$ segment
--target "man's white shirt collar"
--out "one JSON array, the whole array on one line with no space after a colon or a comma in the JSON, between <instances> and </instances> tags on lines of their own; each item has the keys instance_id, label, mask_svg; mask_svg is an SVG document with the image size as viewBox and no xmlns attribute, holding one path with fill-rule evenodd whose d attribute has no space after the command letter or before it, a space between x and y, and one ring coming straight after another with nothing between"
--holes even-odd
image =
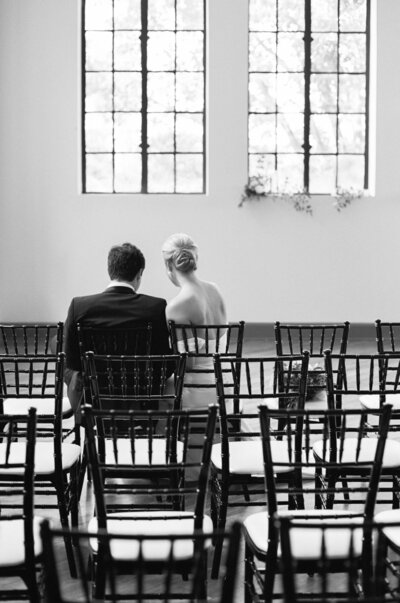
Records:
<instances>
[{"instance_id":1,"label":"man's white shirt collar","mask_svg":"<svg viewBox=\"0 0 400 603\"><path fill-rule=\"evenodd\" d=\"M130 284L126 282L114 280L112 280L107 287L107 288L116 287L127 287L131 289L136 293L136 291L134 287Z\"/></svg>"}]
</instances>

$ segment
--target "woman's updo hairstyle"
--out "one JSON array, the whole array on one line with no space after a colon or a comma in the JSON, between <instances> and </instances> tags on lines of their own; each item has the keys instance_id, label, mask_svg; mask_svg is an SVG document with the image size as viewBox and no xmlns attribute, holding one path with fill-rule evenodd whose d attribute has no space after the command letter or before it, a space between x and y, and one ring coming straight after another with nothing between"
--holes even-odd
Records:
<instances>
[{"instance_id":1,"label":"woman's updo hairstyle","mask_svg":"<svg viewBox=\"0 0 400 603\"><path fill-rule=\"evenodd\" d=\"M187 273L197 269L198 251L197 245L194 242L187 234L181 233L177 233L170 236L165 242L162 248L163 257L166 264L170 270L173 266L178 272Z\"/></svg>"}]
</instances>

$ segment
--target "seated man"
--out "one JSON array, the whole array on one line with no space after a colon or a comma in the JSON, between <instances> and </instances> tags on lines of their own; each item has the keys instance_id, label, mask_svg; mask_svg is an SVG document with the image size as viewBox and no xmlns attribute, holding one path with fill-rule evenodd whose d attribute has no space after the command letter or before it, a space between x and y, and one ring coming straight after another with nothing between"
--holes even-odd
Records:
<instances>
[{"instance_id":1,"label":"seated man","mask_svg":"<svg viewBox=\"0 0 400 603\"><path fill-rule=\"evenodd\" d=\"M66 363L65 380L68 386L68 395L73 409L78 419L83 387L81 372L81 363L77 327L77 323L87 326L102 328L125 328L135 327L152 323L151 353L161 355L170 354L169 337L165 314L166 300L138 293L145 264L145 260L141 250L128 243L112 247L108 255L108 271L111 282L103 292L83 297L76 297L72 299L65 324L65 341Z\"/></svg>"}]
</instances>

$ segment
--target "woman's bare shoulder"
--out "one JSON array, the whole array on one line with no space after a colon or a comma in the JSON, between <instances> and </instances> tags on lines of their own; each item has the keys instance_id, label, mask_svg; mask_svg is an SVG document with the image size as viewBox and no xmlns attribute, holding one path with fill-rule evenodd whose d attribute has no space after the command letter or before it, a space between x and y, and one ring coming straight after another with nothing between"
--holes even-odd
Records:
<instances>
[{"instance_id":1,"label":"woman's bare shoulder","mask_svg":"<svg viewBox=\"0 0 400 603\"><path fill-rule=\"evenodd\" d=\"M194 293L190 292L181 292L167 303L166 314L168 320L173 320L182 324L185 323L194 323L198 317L198 310L197 312L198 301Z\"/></svg>"}]
</instances>

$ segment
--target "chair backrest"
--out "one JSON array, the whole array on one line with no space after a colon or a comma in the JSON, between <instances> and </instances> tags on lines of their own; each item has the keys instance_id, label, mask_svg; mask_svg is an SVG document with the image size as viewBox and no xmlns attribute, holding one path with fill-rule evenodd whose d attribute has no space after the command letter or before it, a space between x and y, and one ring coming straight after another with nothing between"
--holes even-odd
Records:
<instances>
[{"instance_id":1,"label":"chair backrest","mask_svg":"<svg viewBox=\"0 0 400 603\"><path fill-rule=\"evenodd\" d=\"M62 351L63 339L63 323L59 322L56 324L0 324L0 355L11 356L27 356L56 355Z\"/></svg>"},{"instance_id":2,"label":"chair backrest","mask_svg":"<svg viewBox=\"0 0 400 603\"><path fill-rule=\"evenodd\" d=\"M152 325L149 323L136 327L122 328L107 327L101 328L88 326L77 322L77 329L80 353L83 360L85 353L91 351L95 354L100 355L147 355L151 354L152 333Z\"/></svg>"},{"instance_id":3,"label":"chair backrest","mask_svg":"<svg viewBox=\"0 0 400 603\"><path fill-rule=\"evenodd\" d=\"M140 600L147 600L146 595L151 593L151 599L158 598L165 601L173 599L172 585L176 584L173 575L176 571L176 565L186 558L186 570L191 579L179 583L180 599L184 601L197 601L201 598L202 586L200 582L204 578L202 553L209 546L210 534L199 531L189 535L155 534L142 536L110 533L104 531L92 532L82 531L69 531L68 535L73 534L78 565L79 574L74 590L78 594L79 600L88 603L92 601L92 586L87 569L87 555L95 542L95 551L103 551L105 578L107 589L107 600L116 601L121 600L121 580L118 562L115 558L114 551L128 546L131 557L129 579L123 578L122 587L129 587L129 594ZM63 577L58 556L59 542L66 535L66 530L52 528L47 520L42 523L41 534L43 545L44 582L47 599L53 603L75 603L77 596L72 597L63 591ZM216 595L212 600L221 603L233 603L234 599L241 530L241 525L236 521L229 529L220 535L226 543L225 571L218 584L213 589ZM154 574L153 564L158 562L158 575ZM161 557L157 560L157 552L161 553Z\"/></svg>"},{"instance_id":4,"label":"chair backrest","mask_svg":"<svg viewBox=\"0 0 400 603\"><path fill-rule=\"evenodd\" d=\"M379 354L400 353L400 322L385 322L378 319L375 322L376 336L377 350Z\"/></svg>"},{"instance_id":5,"label":"chair backrest","mask_svg":"<svg viewBox=\"0 0 400 603\"><path fill-rule=\"evenodd\" d=\"M385 405L382 410L377 411L381 419L379 433L376 437L376 427L369 425L365 411L357 409L314 410L292 409L275 411L262 404L259 408L262 439L267 505L272 528L274 514L279 511L280 506L295 510L314 509L317 517L318 509L333 509L344 518L357 512L367 519L372 520L379 486L383 457L392 409L391 405ZM277 414L285 416L285 429L278 444L270 422L276 420ZM348 478L351 483L350 487L342 483L342 475L354 474L356 478ZM278 485L277 476L288 476L287 485L280 480ZM308 474L314 479L313 485L303 477ZM375 445L371 448L366 448L371 442ZM373 434L374 438L367 438L368 434ZM350 492L351 496L346 498L346 494ZM360 478L363 473L365 479Z\"/></svg>"},{"instance_id":6,"label":"chair backrest","mask_svg":"<svg viewBox=\"0 0 400 603\"><path fill-rule=\"evenodd\" d=\"M380 396L381 403L385 403L387 395L391 396L390 400L392 403L397 395L400 403L400 353L382 354L333 354L327 349L325 355L325 364L328 404L329 408L341 407L345 399L349 400L361 397Z\"/></svg>"},{"instance_id":7,"label":"chair backrest","mask_svg":"<svg viewBox=\"0 0 400 603\"><path fill-rule=\"evenodd\" d=\"M212 442L215 428L217 409L216 405L202 411L111 411L97 410L87 407L84 411L88 457L91 468L96 504L96 514L99 527L106 528L109 514L116 509L126 508L139 510L170 509L183 509L188 498L194 500L193 511L195 529L200 529L202 525ZM200 417L207 417L202 456L199 461L193 462L188 454L188 443L192 422ZM121 489L111 478L121 476L127 479L127 485L123 489L123 496L116 500ZM185 477L185 473L196 473L190 482ZM146 479L146 485L138 484L138 480ZM160 474L167 478L160 479Z\"/></svg>"},{"instance_id":8,"label":"chair backrest","mask_svg":"<svg viewBox=\"0 0 400 603\"><path fill-rule=\"evenodd\" d=\"M307 350L311 358L323 358L324 351L327 349L334 353L346 353L350 323L347 321L341 324L336 324L330 323L317 325L283 324L278 321L275 324L275 336L276 352L278 356L300 354Z\"/></svg>"},{"instance_id":9,"label":"chair backrest","mask_svg":"<svg viewBox=\"0 0 400 603\"><path fill-rule=\"evenodd\" d=\"M282 578L285 603L311 602L322 603L337 603L339 599L345 603L355 602L358 598L356 587L363 593L362 600L368 603L382 603L386 589L384 574L375 570L386 557L386 553L377 547L377 553L371 569L370 556L360 554L360 547L367 545L371 547L372 542L379 542L384 525L366 521L362 524L348 520L328 519L323 522L309 518L306 522L298 518L280 516L276 520L276 528L280 533ZM303 573L307 566L318 570L314 575L312 590L307 597L304 592L304 578L296 579L296 574ZM344 561L341 567L341 578L338 582L338 564ZM391 601L400 601L400 595L397 594ZM304 555L306 547L308 556ZM332 578L331 573L337 574Z\"/></svg>"},{"instance_id":10,"label":"chair backrest","mask_svg":"<svg viewBox=\"0 0 400 603\"><path fill-rule=\"evenodd\" d=\"M176 409L180 408L186 361L186 355L152 356L140 356L98 355L88 352L85 356L85 364L92 405L96 408L122 408L129 409L131 404L136 408L157 408L159 403L163 402Z\"/></svg>"}]
</instances>

